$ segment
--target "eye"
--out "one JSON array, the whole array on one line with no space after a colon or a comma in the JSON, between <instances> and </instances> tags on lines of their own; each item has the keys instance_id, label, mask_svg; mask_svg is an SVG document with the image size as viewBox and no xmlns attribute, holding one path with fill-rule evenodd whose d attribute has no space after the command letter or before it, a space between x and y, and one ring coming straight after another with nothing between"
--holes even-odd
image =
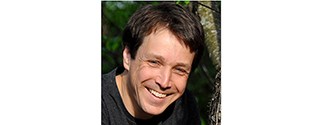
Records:
<instances>
[{"instance_id":1,"label":"eye","mask_svg":"<svg viewBox=\"0 0 330 125\"><path fill-rule=\"evenodd\" d=\"M155 67L160 65L160 62L156 60L149 60L147 61L150 66Z\"/></svg>"},{"instance_id":2,"label":"eye","mask_svg":"<svg viewBox=\"0 0 330 125\"><path fill-rule=\"evenodd\" d=\"M189 73L184 69L182 68L175 68L176 73L180 75L185 75Z\"/></svg>"}]
</instances>

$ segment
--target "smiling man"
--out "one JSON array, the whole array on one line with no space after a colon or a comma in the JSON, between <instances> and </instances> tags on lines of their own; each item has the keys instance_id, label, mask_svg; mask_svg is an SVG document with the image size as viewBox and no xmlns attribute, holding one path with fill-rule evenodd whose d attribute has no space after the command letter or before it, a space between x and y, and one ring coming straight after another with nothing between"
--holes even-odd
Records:
<instances>
[{"instance_id":1,"label":"smiling man","mask_svg":"<svg viewBox=\"0 0 330 125\"><path fill-rule=\"evenodd\" d=\"M102 125L108 125L112 124L119 125L151 124L172 125L191 125L200 124L199 114L196 102L194 98L186 88L189 75L196 67L202 55L204 44L204 33L201 25L197 17L180 5L167 3L163 3L156 6L147 5L141 8L134 13L130 19L123 33L123 43L124 47L123 54L123 65L115 69L109 73L102 76Z\"/></svg>"}]
</instances>

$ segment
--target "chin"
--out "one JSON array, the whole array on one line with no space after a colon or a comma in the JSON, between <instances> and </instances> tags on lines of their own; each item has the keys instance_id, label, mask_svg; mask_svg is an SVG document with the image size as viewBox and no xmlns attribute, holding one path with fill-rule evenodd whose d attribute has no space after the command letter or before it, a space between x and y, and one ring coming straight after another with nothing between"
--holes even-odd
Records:
<instances>
[{"instance_id":1,"label":"chin","mask_svg":"<svg viewBox=\"0 0 330 125\"><path fill-rule=\"evenodd\" d=\"M153 115L159 115L163 113L165 111L166 107L165 106L161 107L148 106L143 109L145 113L146 112L148 114L155 116Z\"/></svg>"}]
</instances>

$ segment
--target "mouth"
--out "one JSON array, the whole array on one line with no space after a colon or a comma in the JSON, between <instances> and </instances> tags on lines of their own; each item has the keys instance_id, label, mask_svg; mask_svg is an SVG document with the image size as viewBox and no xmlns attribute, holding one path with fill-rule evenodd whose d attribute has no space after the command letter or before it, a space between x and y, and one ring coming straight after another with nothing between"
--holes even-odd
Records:
<instances>
[{"instance_id":1,"label":"mouth","mask_svg":"<svg viewBox=\"0 0 330 125\"><path fill-rule=\"evenodd\" d=\"M150 93L156 97L160 98L164 98L168 95L167 94L161 93L156 91L149 88L148 89L148 90Z\"/></svg>"}]
</instances>

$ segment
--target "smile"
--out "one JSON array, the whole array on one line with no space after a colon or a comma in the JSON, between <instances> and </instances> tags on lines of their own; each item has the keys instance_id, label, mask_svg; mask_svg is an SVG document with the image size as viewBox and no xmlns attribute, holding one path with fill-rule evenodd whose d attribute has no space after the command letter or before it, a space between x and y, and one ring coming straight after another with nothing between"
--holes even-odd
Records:
<instances>
[{"instance_id":1,"label":"smile","mask_svg":"<svg viewBox=\"0 0 330 125\"><path fill-rule=\"evenodd\" d=\"M153 95L159 98L163 98L166 97L166 94L160 93L154 90L148 88L148 91Z\"/></svg>"}]
</instances>

